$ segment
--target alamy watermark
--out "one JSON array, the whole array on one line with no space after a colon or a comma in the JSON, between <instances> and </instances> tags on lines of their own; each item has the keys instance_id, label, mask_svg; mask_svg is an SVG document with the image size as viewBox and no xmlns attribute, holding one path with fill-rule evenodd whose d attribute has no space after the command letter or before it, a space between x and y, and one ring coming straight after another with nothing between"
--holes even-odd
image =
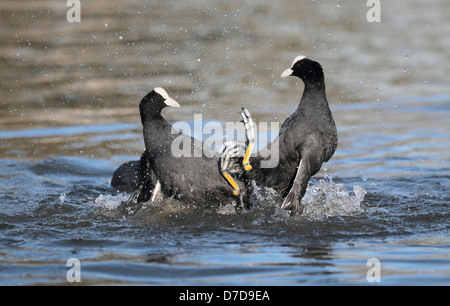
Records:
<instances>
[{"instance_id":1,"label":"alamy watermark","mask_svg":"<svg viewBox=\"0 0 450 306\"><path fill-rule=\"evenodd\" d=\"M366 266L371 268L367 271L366 276L367 281L371 283L376 282L381 282L381 263L379 259L377 258L371 258L367 261Z\"/></svg>"},{"instance_id":2,"label":"alamy watermark","mask_svg":"<svg viewBox=\"0 0 450 306\"><path fill-rule=\"evenodd\" d=\"M240 122L226 122L224 126L221 122L213 121L203 122L201 114L194 114L194 118L193 125L187 122L177 122L173 124L172 134L177 134L181 132L184 134L175 138L171 146L171 154L176 157L200 157L205 156L209 158L216 156L220 157L222 153L219 149L227 142L231 141L243 144L246 140L246 132L244 124ZM256 157L257 153L262 157L260 168L273 168L277 166L279 161L279 149L278 143L274 141L279 134L280 126L279 122L260 122L254 125L255 135L255 142L251 156ZM199 151L199 147L193 150L192 138L184 136L186 135L193 136L195 139L203 141L203 146ZM271 143L270 148L265 145ZM265 147L264 151L259 149Z\"/></svg>"},{"instance_id":3,"label":"alamy watermark","mask_svg":"<svg viewBox=\"0 0 450 306\"><path fill-rule=\"evenodd\" d=\"M66 4L66 6L71 7L67 12L66 14L66 18L68 22L81 22L81 5L80 0L68 0Z\"/></svg>"},{"instance_id":4,"label":"alamy watermark","mask_svg":"<svg viewBox=\"0 0 450 306\"><path fill-rule=\"evenodd\" d=\"M369 268L366 274L366 278L368 282L373 283L377 283L381 282L381 261L377 258L371 258L367 260L366 267L370 267ZM66 281L72 283L77 282L81 282L81 263L79 259L75 258L68 258L66 265L69 268L66 274Z\"/></svg>"},{"instance_id":5,"label":"alamy watermark","mask_svg":"<svg viewBox=\"0 0 450 306\"><path fill-rule=\"evenodd\" d=\"M366 5L369 7L371 7L367 12L366 17L367 21L372 23L375 22L381 22L381 5L380 0L368 0Z\"/></svg>"},{"instance_id":6,"label":"alamy watermark","mask_svg":"<svg viewBox=\"0 0 450 306\"><path fill-rule=\"evenodd\" d=\"M81 282L81 263L79 259L75 258L71 258L67 260L66 266L71 268L67 271L66 276L67 283L68 282L72 283L75 282Z\"/></svg>"},{"instance_id":7,"label":"alamy watermark","mask_svg":"<svg viewBox=\"0 0 450 306\"><path fill-rule=\"evenodd\" d=\"M66 14L66 18L68 22L81 22L81 5L80 0L67 0L66 6L70 7ZM381 22L381 5L380 0L368 0L366 6L371 7L367 12L366 17L367 21L372 23L373 22Z\"/></svg>"},{"instance_id":8,"label":"alamy watermark","mask_svg":"<svg viewBox=\"0 0 450 306\"><path fill-rule=\"evenodd\" d=\"M70 7L66 14L66 18L68 22L81 22L81 5L80 0L67 0L66 6ZM367 7L371 7L367 12L366 17L367 21L372 23L373 22L381 22L381 5L380 0L368 0L366 4Z\"/></svg>"}]
</instances>

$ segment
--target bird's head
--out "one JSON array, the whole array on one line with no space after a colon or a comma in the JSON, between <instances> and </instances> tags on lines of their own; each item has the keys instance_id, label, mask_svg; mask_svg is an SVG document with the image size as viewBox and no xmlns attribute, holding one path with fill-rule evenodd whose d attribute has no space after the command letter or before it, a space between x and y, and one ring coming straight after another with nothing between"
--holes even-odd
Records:
<instances>
[{"instance_id":1,"label":"bird's head","mask_svg":"<svg viewBox=\"0 0 450 306\"><path fill-rule=\"evenodd\" d=\"M170 98L168 94L164 89L160 87L156 87L141 100L140 105L140 111L142 122L144 122L144 119L155 115L160 115L161 111L167 106L172 107L181 107L174 99Z\"/></svg>"},{"instance_id":2,"label":"bird's head","mask_svg":"<svg viewBox=\"0 0 450 306\"><path fill-rule=\"evenodd\" d=\"M298 55L293 61L291 67L285 70L281 75L281 77L296 76L300 78L304 83L317 82L323 80L324 76L322 67L319 63L308 58L302 55Z\"/></svg>"}]
</instances>

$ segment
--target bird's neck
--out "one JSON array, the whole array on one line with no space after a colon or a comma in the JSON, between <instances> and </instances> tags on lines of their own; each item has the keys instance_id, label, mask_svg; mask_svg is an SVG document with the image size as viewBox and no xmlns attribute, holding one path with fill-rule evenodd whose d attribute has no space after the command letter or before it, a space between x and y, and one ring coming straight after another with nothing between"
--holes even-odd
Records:
<instances>
[{"instance_id":1,"label":"bird's neck","mask_svg":"<svg viewBox=\"0 0 450 306\"><path fill-rule=\"evenodd\" d=\"M328 104L326 96L325 84L323 79L316 82L309 82L305 83L303 94L298 108L302 109L306 106L304 102L301 101L308 101L311 103L305 103L311 105L313 109L322 109L326 108Z\"/></svg>"},{"instance_id":2,"label":"bird's neck","mask_svg":"<svg viewBox=\"0 0 450 306\"><path fill-rule=\"evenodd\" d=\"M161 132L165 129L167 129L167 126L171 126L170 125L161 115L161 113L156 113L154 114L148 115L147 117L143 118L143 122L142 122L144 127L152 127L156 129L157 128L161 130Z\"/></svg>"},{"instance_id":3,"label":"bird's neck","mask_svg":"<svg viewBox=\"0 0 450 306\"><path fill-rule=\"evenodd\" d=\"M148 152L153 152L159 148L162 142L166 141L170 141L171 130L172 128L170 124L160 115L154 115L147 117L143 119L143 133L145 145Z\"/></svg>"},{"instance_id":4,"label":"bird's neck","mask_svg":"<svg viewBox=\"0 0 450 306\"><path fill-rule=\"evenodd\" d=\"M161 110L157 110L153 111L144 109L141 109L141 121L143 125L147 125L146 124L151 122L156 121L164 120L162 116L161 115Z\"/></svg>"},{"instance_id":5,"label":"bird's neck","mask_svg":"<svg viewBox=\"0 0 450 306\"><path fill-rule=\"evenodd\" d=\"M316 80L309 80L303 83L305 84L304 92L313 93L321 93L325 94L325 83L323 78Z\"/></svg>"}]
</instances>

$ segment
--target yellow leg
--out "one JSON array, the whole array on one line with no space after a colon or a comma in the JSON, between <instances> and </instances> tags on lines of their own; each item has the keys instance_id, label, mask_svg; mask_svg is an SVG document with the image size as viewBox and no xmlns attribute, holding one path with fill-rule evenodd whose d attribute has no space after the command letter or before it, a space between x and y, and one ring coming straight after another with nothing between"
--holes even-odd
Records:
<instances>
[{"instance_id":1,"label":"yellow leg","mask_svg":"<svg viewBox=\"0 0 450 306\"><path fill-rule=\"evenodd\" d=\"M253 148L254 143L252 142L251 141L248 145L243 161L243 166L246 172L252 170L252 166L249 164L249 160L251 152Z\"/></svg>"},{"instance_id":2,"label":"yellow leg","mask_svg":"<svg viewBox=\"0 0 450 306\"><path fill-rule=\"evenodd\" d=\"M222 172L222 173L225 178L230 184L233 188L234 189L233 194L236 196L238 196L240 192L239 186L237 184L233 178L226 172Z\"/></svg>"}]
</instances>

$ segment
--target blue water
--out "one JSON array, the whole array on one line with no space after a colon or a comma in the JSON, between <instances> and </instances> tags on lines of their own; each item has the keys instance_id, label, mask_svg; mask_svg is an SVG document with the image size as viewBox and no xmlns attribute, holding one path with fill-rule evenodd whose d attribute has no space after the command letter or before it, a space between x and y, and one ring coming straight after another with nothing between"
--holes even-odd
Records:
<instances>
[{"instance_id":1,"label":"blue water","mask_svg":"<svg viewBox=\"0 0 450 306\"><path fill-rule=\"evenodd\" d=\"M264 1L244 2L236 0L210 2L173 0L152 3L103 1L81 1L81 23L68 23L65 17L68 9L64 1L13 1L2 3L0 43L0 242L0 285L67 285L75 274L84 285L395 285L450 285L450 103L448 55L450 26L448 1L381 1L381 23L368 23L366 1ZM251 111L255 122L280 123L296 108L304 85L297 79L278 77L300 53L320 62L324 68L327 95L340 136L336 154L311 181L303 201L305 208L303 216L291 217L279 208L282 200L274 194L257 192L253 209L236 212L233 207L196 208L170 199L145 205L133 215L125 214L120 205L129 195L119 193L109 186L113 171L124 162L138 159L144 147L138 108L139 100L155 86L162 86L182 107L163 111L168 121L191 123L201 113L203 121L221 124L240 120L238 113L243 105ZM67 262L72 259L79 261L79 271Z\"/></svg>"},{"instance_id":2,"label":"blue water","mask_svg":"<svg viewBox=\"0 0 450 306\"><path fill-rule=\"evenodd\" d=\"M334 159L311 182L303 201L305 208L303 217L291 217L279 208L282 200L274 194L257 194L257 206L241 213L227 207L204 209L187 206L173 199L146 205L132 217L119 210L119 204L129 196L118 193L108 185L112 173L119 164L133 157L124 156L111 160L64 156L37 160L3 159L1 163L0 203L0 283L5 284L66 284L67 260L74 257L81 261L82 284L232 285L355 284L376 284L391 285L402 284L421 285L450 284L449 197L450 171L441 151L449 148L449 135L442 132L425 141L392 133L385 135L386 130L371 131L370 142L363 133L353 135L354 144L341 147ZM126 124L121 132L114 126L88 127L93 130L84 141L88 143L105 133L109 135L133 133ZM370 258L377 258L381 265L381 283L368 282L367 273L371 267L366 264ZM389 144L394 141L406 141L400 148ZM422 149L427 152L427 158L419 158ZM48 130L44 128L42 137L47 137ZM423 142L431 144L424 149Z\"/></svg>"}]
</instances>

